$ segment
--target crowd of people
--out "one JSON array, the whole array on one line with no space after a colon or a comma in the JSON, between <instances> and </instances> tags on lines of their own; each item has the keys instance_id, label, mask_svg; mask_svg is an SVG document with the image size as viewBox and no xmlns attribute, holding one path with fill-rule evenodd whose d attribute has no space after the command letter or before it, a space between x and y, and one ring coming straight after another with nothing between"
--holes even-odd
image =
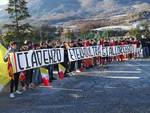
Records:
<instances>
[{"instance_id":1,"label":"crowd of people","mask_svg":"<svg viewBox=\"0 0 150 113\"><path fill-rule=\"evenodd\" d=\"M40 49L59 48L64 48L64 61L65 62L61 63L66 69L64 75L64 77L68 77L76 74L73 72L80 72L86 69L92 68L94 66L99 65L103 66L107 64L108 63L116 61L123 61L127 59L131 59L140 57L140 53L136 52L137 53L132 53L124 55L120 55L111 57L96 57L82 60L71 62L69 62L67 49L69 48L76 47L84 47L100 45L103 47L108 46L124 45L129 44L136 44L137 48L141 49L142 46L141 41L133 38L128 38L130 39L113 40L115 39L109 40L111 39L102 39L98 40L94 39L88 39L82 40L80 39L66 42L58 41L53 41L47 40L49 41L43 41L39 43L34 43L30 41L26 41L20 46L19 47L17 42L11 42L8 51L5 56L4 60L7 61L9 60L9 53L13 52L24 51L35 50ZM10 86L10 98L15 98L15 94L21 94L23 93L19 90L18 89L18 84L21 83L22 91L25 91L29 89L39 85L42 83L42 79L41 75L40 68L35 68L37 69L32 69L17 73L14 74L9 77L11 77ZM51 82L56 79L58 78L54 77L54 70L58 71L58 75L59 74L58 65L56 64L52 65L50 65L43 67L46 68L48 70L49 80ZM15 91L14 89L15 87Z\"/></svg>"}]
</instances>

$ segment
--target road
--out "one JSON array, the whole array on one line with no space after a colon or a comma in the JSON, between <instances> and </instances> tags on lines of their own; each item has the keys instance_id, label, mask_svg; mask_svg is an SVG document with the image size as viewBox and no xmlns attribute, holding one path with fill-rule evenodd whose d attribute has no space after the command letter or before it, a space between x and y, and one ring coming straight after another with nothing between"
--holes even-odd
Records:
<instances>
[{"instance_id":1,"label":"road","mask_svg":"<svg viewBox=\"0 0 150 113\"><path fill-rule=\"evenodd\" d=\"M103 70L102 68L98 66L94 68L90 69L83 73L79 73L75 76L69 77L62 80L58 80L53 82L51 87L47 87L41 86L35 89L24 92L24 94L14 99L9 99L8 94L5 93L0 95L0 113L150 113L150 59L146 60L134 60L125 62L108 64L107 68Z\"/></svg>"}]
</instances>

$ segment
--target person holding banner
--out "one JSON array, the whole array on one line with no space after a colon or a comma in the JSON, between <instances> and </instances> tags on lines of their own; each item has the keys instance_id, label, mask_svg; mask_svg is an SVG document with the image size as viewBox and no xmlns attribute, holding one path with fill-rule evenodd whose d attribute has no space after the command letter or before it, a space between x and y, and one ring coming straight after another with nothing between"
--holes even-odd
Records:
<instances>
[{"instance_id":1,"label":"person holding banner","mask_svg":"<svg viewBox=\"0 0 150 113\"><path fill-rule=\"evenodd\" d=\"M37 86L41 84L42 82L42 77L40 68L36 68L34 69L33 70L33 74L32 83L35 85L33 86ZM35 44L34 45L34 50L36 50L40 49L40 45L37 43Z\"/></svg>"},{"instance_id":2,"label":"person holding banner","mask_svg":"<svg viewBox=\"0 0 150 113\"><path fill-rule=\"evenodd\" d=\"M67 49L70 48L68 44L65 42L64 43L64 47L63 45L64 51L64 61L65 62L61 63L65 68L66 69L64 75L64 77L68 77L70 76L66 73L69 73L69 62L68 53Z\"/></svg>"},{"instance_id":3,"label":"person holding banner","mask_svg":"<svg viewBox=\"0 0 150 113\"><path fill-rule=\"evenodd\" d=\"M135 41L137 49L136 50L136 58L139 58L140 56L141 48L141 44L140 40L135 39L137 40Z\"/></svg>"},{"instance_id":4,"label":"person holding banner","mask_svg":"<svg viewBox=\"0 0 150 113\"><path fill-rule=\"evenodd\" d=\"M27 74L26 76L26 71L22 71L21 73L20 71L20 77L19 78L23 91L26 91L26 78ZM28 49L29 48L25 46L27 45L23 45L20 49L19 51L27 51Z\"/></svg>"},{"instance_id":5,"label":"person holding banner","mask_svg":"<svg viewBox=\"0 0 150 113\"><path fill-rule=\"evenodd\" d=\"M124 58L124 57L123 53L119 55L119 61L121 61L122 62ZM120 40L119 45L122 46L124 45L124 41L122 40Z\"/></svg>"},{"instance_id":6,"label":"person holding banner","mask_svg":"<svg viewBox=\"0 0 150 113\"><path fill-rule=\"evenodd\" d=\"M97 65L96 60L97 62L97 57L94 57L92 60L92 67ZM91 40L91 46L96 46L97 45L96 40Z\"/></svg>"},{"instance_id":7,"label":"person holding banner","mask_svg":"<svg viewBox=\"0 0 150 113\"><path fill-rule=\"evenodd\" d=\"M68 64L70 64L69 67L69 71L71 74L72 75L76 75L74 73L75 69L75 65L76 61L73 61ZM73 41L72 41L68 44L70 49L71 48L72 48L77 46L75 42Z\"/></svg>"},{"instance_id":8,"label":"person holding banner","mask_svg":"<svg viewBox=\"0 0 150 113\"><path fill-rule=\"evenodd\" d=\"M28 69L30 70L26 70L26 82L27 88L34 88L31 86L33 86L32 82L33 70L34 69ZM26 51L32 51L33 49L33 45L31 41L27 41L27 39L24 43L24 44L26 47Z\"/></svg>"},{"instance_id":9,"label":"person holding banner","mask_svg":"<svg viewBox=\"0 0 150 113\"><path fill-rule=\"evenodd\" d=\"M115 46L115 42L113 38L111 41L110 39L110 45L113 49L113 46ZM114 61L115 61L116 57L115 56L111 56L113 57L110 57L111 62Z\"/></svg>"},{"instance_id":10,"label":"person holding banner","mask_svg":"<svg viewBox=\"0 0 150 113\"><path fill-rule=\"evenodd\" d=\"M82 62L82 60L78 60L77 63L77 68L76 72L78 72L83 71ZM83 47L83 43L81 39L79 39L77 43L78 48L79 47Z\"/></svg>"},{"instance_id":11,"label":"person holding banner","mask_svg":"<svg viewBox=\"0 0 150 113\"><path fill-rule=\"evenodd\" d=\"M99 57L99 61L100 65L102 65L103 67L104 63L104 57L100 56ZM101 47L104 47L104 39L100 39L99 44Z\"/></svg>"},{"instance_id":12,"label":"person holding banner","mask_svg":"<svg viewBox=\"0 0 150 113\"><path fill-rule=\"evenodd\" d=\"M18 51L17 48L17 42L11 42L10 44L10 48L9 48L7 53L6 54L4 58L4 61L8 61L8 68L9 76L11 77L10 84L10 93L9 97L11 98L15 98L15 95L16 94L22 94L22 92L18 90L19 77L20 73L13 73L13 68L11 64L9 53L13 53ZM15 94L14 93L14 86L15 88Z\"/></svg>"},{"instance_id":13,"label":"person holding banner","mask_svg":"<svg viewBox=\"0 0 150 113\"><path fill-rule=\"evenodd\" d=\"M49 65L48 67L47 65L49 76L49 78L50 82L54 80L57 80L54 76L53 72L54 68L54 66L53 65ZM53 46L53 45L50 40L48 41L47 42L47 46L49 49L54 47Z\"/></svg>"},{"instance_id":14,"label":"person holding banner","mask_svg":"<svg viewBox=\"0 0 150 113\"><path fill-rule=\"evenodd\" d=\"M91 58L87 58L89 59L85 59L84 61L86 69L89 69L91 66ZM88 47L92 44L90 44L90 40L88 38L82 43L84 43L84 47Z\"/></svg>"},{"instance_id":15,"label":"person holding banner","mask_svg":"<svg viewBox=\"0 0 150 113\"><path fill-rule=\"evenodd\" d=\"M104 47L106 47L110 46L109 40L107 39L105 39L104 42ZM109 56L108 55L104 57L104 65L106 65L109 60Z\"/></svg>"}]
</instances>

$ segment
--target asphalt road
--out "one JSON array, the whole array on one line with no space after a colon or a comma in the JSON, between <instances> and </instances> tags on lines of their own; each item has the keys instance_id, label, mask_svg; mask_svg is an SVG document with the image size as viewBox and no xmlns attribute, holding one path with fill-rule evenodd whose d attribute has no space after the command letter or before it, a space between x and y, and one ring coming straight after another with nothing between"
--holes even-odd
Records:
<instances>
[{"instance_id":1,"label":"asphalt road","mask_svg":"<svg viewBox=\"0 0 150 113\"><path fill-rule=\"evenodd\" d=\"M127 62L108 64L107 68L103 70L101 67L97 67L90 69L83 73L79 73L75 76L70 77L60 81L58 80L52 83L52 87L39 87L35 89L24 92L24 94L14 99L9 99L8 94L5 93L0 95L0 113L150 113L150 60L136 60Z\"/></svg>"}]
</instances>

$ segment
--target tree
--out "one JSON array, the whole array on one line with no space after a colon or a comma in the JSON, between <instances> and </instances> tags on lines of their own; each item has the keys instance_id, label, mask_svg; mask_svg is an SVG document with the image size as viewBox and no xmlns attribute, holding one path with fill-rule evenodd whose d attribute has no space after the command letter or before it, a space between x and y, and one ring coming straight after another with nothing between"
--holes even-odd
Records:
<instances>
[{"instance_id":1,"label":"tree","mask_svg":"<svg viewBox=\"0 0 150 113\"><path fill-rule=\"evenodd\" d=\"M148 22L146 22L141 25L144 29L142 33L145 37L150 38L150 32L148 24Z\"/></svg>"},{"instance_id":2,"label":"tree","mask_svg":"<svg viewBox=\"0 0 150 113\"><path fill-rule=\"evenodd\" d=\"M66 33L65 32L65 37L69 39L73 39L74 37L74 33L68 29Z\"/></svg>"},{"instance_id":3,"label":"tree","mask_svg":"<svg viewBox=\"0 0 150 113\"><path fill-rule=\"evenodd\" d=\"M80 29L80 32L81 36L80 37L84 39L88 37L86 36L87 34L90 30L90 28L86 26L82 26Z\"/></svg>"},{"instance_id":4,"label":"tree","mask_svg":"<svg viewBox=\"0 0 150 113\"><path fill-rule=\"evenodd\" d=\"M137 28L133 29L132 28L129 32L129 33L131 36L135 36L136 38L140 38L141 36L141 31Z\"/></svg>"},{"instance_id":5,"label":"tree","mask_svg":"<svg viewBox=\"0 0 150 113\"><path fill-rule=\"evenodd\" d=\"M17 41L18 39L23 41L28 34L30 33L31 29L31 28L30 24L26 22L26 19L30 17L30 15L28 11L27 4L28 3L24 0L9 0L8 6L6 10L10 16L9 17L11 21L11 23L9 24L5 24L4 27L7 28L8 28L8 32L10 33L10 31L12 35L13 33L13 37L11 34L11 37L8 38L12 38L8 40L13 40L14 37Z\"/></svg>"}]
</instances>

